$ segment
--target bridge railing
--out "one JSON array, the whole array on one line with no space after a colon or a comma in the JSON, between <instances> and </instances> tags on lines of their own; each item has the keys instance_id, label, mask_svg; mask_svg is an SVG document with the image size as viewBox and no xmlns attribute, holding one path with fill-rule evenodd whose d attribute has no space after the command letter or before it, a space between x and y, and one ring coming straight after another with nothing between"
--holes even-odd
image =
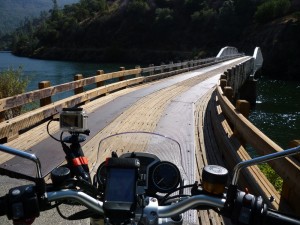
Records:
<instances>
[{"instance_id":1,"label":"bridge railing","mask_svg":"<svg viewBox=\"0 0 300 225\"><path fill-rule=\"evenodd\" d=\"M242 110L239 104L244 101L238 101L236 107L232 104L233 100L234 92L240 88L239 83L239 79L242 80L244 76L250 76L246 74L251 72L251 64L253 69L252 74L255 68L253 57L243 63L229 70L220 77L220 80L216 90L217 96L217 100L226 118L229 122L233 130L234 130L232 135L240 140L243 145L251 146L255 150L257 154L262 155L283 151L283 149L270 139L257 128L247 119L247 115L243 114ZM275 207L286 207L286 203L296 214L300 215L300 210L299 206L300 196L299 189L300 191L300 162L292 158L285 158L281 159L275 160L268 163L283 180L283 185L281 193L277 196L282 199L277 199L271 204ZM235 155L239 155L240 160L246 160L250 157L243 147L239 146L239 150L235 151ZM267 187L266 181L261 180L257 182L265 186L265 190L270 194L270 187ZM262 195L266 195L266 193L259 193ZM231 82L233 78L235 81ZM274 188L273 189L273 193L275 193Z\"/></svg>"},{"instance_id":2,"label":"bridge railing","mask_svg":"<svg viewBox=\"0 0 300 225\"><path fill-rule=\"evenodd\" d=\"M44 81L39 84L41 90L36 90L10 97L0 99L0 143L5 143L17 137L20 133L33 127L48 118L62 111L62 108L67 107L75 107L102 96L106 94L119 90L126 87L167 77L213 64L241 56L238 54L234 54L234 55L217 58L213 57L204 59L173 63L167 65L163 64L159 66L152 65L146 68L138 68L126 70L122 66L119 71L105 74L103 70L98 70L95 76L88 77L83 79L83 76L79 74L75 75L74 81L54 86L51 86L49 81ZM6 119L4 114L16 108L25 106L27 104L40 101L40 107L15 117ZM52 97L60 93L74 90L74 95L58 101L52 102ZM97 87L90 90L84 91L84 87L93 84Z\"/></svg>"}]
</instances>

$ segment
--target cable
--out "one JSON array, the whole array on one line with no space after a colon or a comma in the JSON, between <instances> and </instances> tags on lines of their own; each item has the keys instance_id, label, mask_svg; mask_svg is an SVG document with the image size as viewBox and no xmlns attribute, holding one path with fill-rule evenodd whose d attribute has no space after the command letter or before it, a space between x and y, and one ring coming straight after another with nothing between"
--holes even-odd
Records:
<instances>
[{"instance_id":1,"label":"cable","mask_svg":"<svg viewBox=\"0 0 300 225\"><path fill-rule=\"evenodd\" d=\"M56 209L58 213L63 219L68 220L69 220L69 218L63 215L59 208L59 204L60 205L59 203L56 207Z\"/></svg>"},{"instance_id":2,"label":"cable","mask_svg":"<svg viewBox=\"0 0 300 225\"><path fill-rule=\"evenodd\" d=\"M191 197L191 195L181 194L173 196L172 196L168 198L164 199L164 201L160 203L162 204L168 201L169 200L177 198L190 197Z\"/></svg>"},{"instance_id":3,"label":"cable","mask_svg":"<svg viewBox=\"0 0 300 225\"><path fill-rule=\"evenodd\" d=\"M177 188L171 192L167 193L160 201L160 205L161 204L166 201L167 198L173 193L177 191L179 191L186 188L190 188L194 187L194 184L190 185L188 185L182 186Z\"/></svg>"},{"instance_id":4,"label":"cable","mask_svg":"<svg viewBox=\"0 0 300 225\"><path fill-rule=\"evenodd\" d=\"M60 121L57 119L51 119L47 124L47 132L50 137L55 140L59 142L60 142L62 141L56 138L52 135L50 134L49 130L49 126L52 121Z\"/></svg>"}]
</instances>

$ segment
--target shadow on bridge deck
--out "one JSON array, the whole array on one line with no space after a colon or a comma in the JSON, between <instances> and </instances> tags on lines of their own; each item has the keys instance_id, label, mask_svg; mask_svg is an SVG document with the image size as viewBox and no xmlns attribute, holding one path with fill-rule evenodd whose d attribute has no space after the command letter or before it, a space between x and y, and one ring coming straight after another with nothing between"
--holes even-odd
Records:
<instances>
[{"instance_id":1,"label":"shadow on bridge deck","mask_svg":"<svg viewBox=\"0 0 300 225\"><path fill-rule=\"evenodd\" d=\"M193 71L184 73L173 77L137 86L127 88L110 94L89 103L83 106L89 116L89 126L91 133L87 140L82 147L91 164L95 160L95 156L99 141L103 138L111 134L127 131L142 131L157 132L176 139L182 146L184 160L186 169L189 174L189 180L191 184L201 176L201 168L208 163L221 164L222 160L213 149L214 141L204 143L204 140L210 140L211 136L211 132L205 124L205 111L212 92L221 74L228 69L248 58L243 57ZM21 135L16 139L6 144L9 146L29 151L36 154L40 158L42 165L42 171L45 176L55 167L64 162L64 154L61 148L60 144L47 137L46 130L46 123L44 123ZM184 217L192 223L209 224L224 224L223 219L211 210L198 212L190 213ZM16 158L11 158L3 153L0 158L0 161L5 167L18 172L32 176ZM57 136L59 135L59 128L57 123L53 122L50 127L51 133ZM52 224L52 218L44 219L43 224ZM201 216L199 222L197 215ZM2 189L0 195L4 194Z\"/></svg>"}]
</instances>

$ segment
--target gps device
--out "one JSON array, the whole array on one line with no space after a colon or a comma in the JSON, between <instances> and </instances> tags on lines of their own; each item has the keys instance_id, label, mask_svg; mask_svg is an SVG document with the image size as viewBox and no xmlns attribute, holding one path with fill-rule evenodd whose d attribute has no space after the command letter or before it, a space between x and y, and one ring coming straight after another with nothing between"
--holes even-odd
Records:
<instances>
[{"instance_id":1,"label":"gps device","mask_svg":"<svg viewBox=\"0 0 300 225\"><path fill-rule=\"evenodd\" d=\"M62 131L75 132L83 132L87 130L87 119L88 117L84 110L81 108L64 108L61 114L60 115L60 128Z\"/></svg>"},{"instance_id":2,"label":"gps device","mask_svg":"<svg viewBox=\"0 0 300 225\"><path fill-rule=\"evenodd\" d=\"M138 175L138 171L140 164L138 159L132 158L109 158L106 165L107 169L106 187L105 187L103 208L106 216L111 220L109 221L116 223L120 223L135 217L136 201L136 190Z\"/></svg>"}]
</instances>

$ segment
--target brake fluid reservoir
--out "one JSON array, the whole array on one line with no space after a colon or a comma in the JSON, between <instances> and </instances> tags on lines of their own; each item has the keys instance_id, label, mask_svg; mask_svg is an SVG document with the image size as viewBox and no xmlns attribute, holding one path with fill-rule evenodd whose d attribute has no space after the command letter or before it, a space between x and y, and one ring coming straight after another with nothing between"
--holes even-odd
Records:
<instances>
[{"instance_id":1,"label":"brake fluid reservoir","mask_svg":"<svg viewBox=\"0 0 300 225\"><path fill-rule=\"evenodd\" d=\"M71 177L71 173L70 169L64 166L59 166L61 167L56 168L51 171L51 179L54 186L60 187L64 182L65 181Z\"/></svg>"},{"instance_id":2,"label":"brake fluid reservoir","mask_svg":"<svg viewBox=\"0 0 300 225\"><path fill-rule=\"evenodd\" d=\"M228 176L228 170L225 168L221 166L215 165L208 165L203 168L202 175L202 181L203 189L207 192L211 194L220 195L224 193L227 182Z\"/></svg>"}]
</instances>

